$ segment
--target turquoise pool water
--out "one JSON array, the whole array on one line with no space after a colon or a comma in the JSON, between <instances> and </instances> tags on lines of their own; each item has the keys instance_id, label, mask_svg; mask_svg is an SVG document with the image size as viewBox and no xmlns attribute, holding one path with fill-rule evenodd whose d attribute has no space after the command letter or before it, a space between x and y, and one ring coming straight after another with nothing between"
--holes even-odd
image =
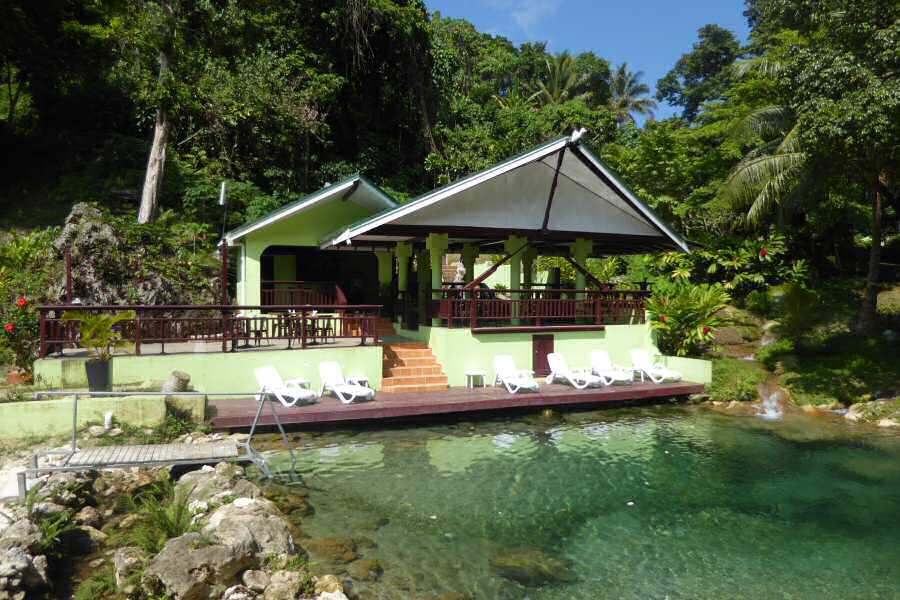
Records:
<instances>
[{"instance_id":1,"label":"turquoise pool water","mask_svg":"<svg viewBox=\"0 0 900 600\"><path fill-rule=\"evenodd\" d=\"M424 598L454 591L478 599L847 599L900 599L900 437L874 428L850 428L842 422L795 416L775 423L751 417L733 417L687 406L568 413L556 418L532 417L409 428L303 436L299 457L309 499L317 512L300 523L303 534L312 538L352 536L374 541L377 547L359 550L365 558L377 558L386 570L379 580L354 584L362 598ZM496 568L516 552L547 558L552 568L532 579Z\"/></svg>"}]
</instances>

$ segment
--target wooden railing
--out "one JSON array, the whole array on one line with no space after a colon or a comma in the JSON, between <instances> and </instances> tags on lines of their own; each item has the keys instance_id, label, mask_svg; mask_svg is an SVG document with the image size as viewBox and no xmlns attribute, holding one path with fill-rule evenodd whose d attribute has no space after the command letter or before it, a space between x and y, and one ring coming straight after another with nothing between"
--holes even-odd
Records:
<instances>
[{"instance_id":1,"label":"wooden railing","mask_svg":"<svg viewBox=\"0 0 900 600\"><path fill-rule=\"evenodd\" d=\"M337 283L333 282L290 281L284 280L263 280L261 291L261 303L265 306L298 306L303 305L340 306L347 305L347 300L343 291Z\"/></svg>"},{"instance_id":2,"label":"wooden railing","mask_svg":"<svg viewBox=\"0 0 900 600\"><path fill-rule=\"evenodd\" d=\"M444 288L432 292L440 298L431 300L430 311L431 317L439 319L448 327L467 327L474 329L508 327L595 327L613 324L628 324L645 323L645 303L651 292L643 290L625 290L527 289L507 290Z\"/></svg>"},{"instance_id":3,"label":"wooden railing","mask_svg":"<svg viewBox=\"0 0 900 600\"><path fill-rule=\"evenodd\" d=\"M139 355L146 351L165 353L167 344L198 342L220 343L222 352L286 342L287 348L336 343L337 339L358 339L362 344L379 341L375 332L375 321L381 309L381 305L291 305L259 306L203 305L54 305L38 307L40 344L39 353L41 357L78 344L81 321L62 319L66 312L113 313L133 311L136 317L121 321L115 327L125 341L133 345L133 353ZM260 313L264 307L268 312Z\"/></svg>"}]
</instances>

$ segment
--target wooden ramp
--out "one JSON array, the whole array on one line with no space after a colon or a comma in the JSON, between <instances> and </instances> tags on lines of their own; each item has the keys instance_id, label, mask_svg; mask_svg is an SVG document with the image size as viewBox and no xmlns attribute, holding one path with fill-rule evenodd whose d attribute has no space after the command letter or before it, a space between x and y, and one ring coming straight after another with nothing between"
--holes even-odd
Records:
<instances>
[{"instance_id":1,"label":"wooden ramp","mask_svg":"<svg viewBox=\"0 0 900 600\"><path fill-rule=\"evenodd\" d=\"M166 444L109 446L95 447L78 450L57 466L48 466L33 470L39 473L62 471L80 471L98 469L143 467L153 467L173 465L189 465L215 463L222 461L234 461L249 460L249 458L239 455L238 445L232 440L218 442L195 444Z\"/></svg>"}]
</instances>

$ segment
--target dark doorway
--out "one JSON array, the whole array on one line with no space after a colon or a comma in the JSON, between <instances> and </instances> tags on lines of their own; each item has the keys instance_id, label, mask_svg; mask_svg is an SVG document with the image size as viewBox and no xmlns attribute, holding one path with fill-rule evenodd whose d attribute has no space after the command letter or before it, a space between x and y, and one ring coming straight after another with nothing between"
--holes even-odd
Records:
<instances>
[{"instance_id":1,"label":"dark doorway","mask_svg":"<svg viewBox=\"0 0 900 600\"><path fill-rule=\"evenodd\" d=\"M532 369L537 376L547 376L550 372L547 355L554 352L554 335L532 335L532 342L533 353L532 360Z\"/></svg>"},{"instance_id":2,"label":"dark doorway","mask_svg":"<svg viewBox=\"0 0 900 600\"><path fill-rule=\"evenodd\" d=\"M378 294L377 261L372 252L326 251L311 247L271 246L263 252L261 259L261 273L263 290L275 287L277 281L289 286L291 281L313 283L336 283L343 291L349 304L378 304L380 299Z\"/></svg>"}]
</instances>

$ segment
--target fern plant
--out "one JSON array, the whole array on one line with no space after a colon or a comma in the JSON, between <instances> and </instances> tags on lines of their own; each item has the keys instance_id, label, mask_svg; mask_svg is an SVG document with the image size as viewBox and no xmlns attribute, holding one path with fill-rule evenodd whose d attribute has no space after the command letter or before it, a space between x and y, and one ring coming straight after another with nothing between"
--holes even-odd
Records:
<instances>
[{"instance_id":1,"label":"fern plant","mask_svg":"<svg viewBox=\"0 0 900 600\"><path fill-rule=\"evenodd\" d=\"M189 506L190 493L176 493L174 484L168 479L157 484L149 490L140 494L133 503L133 507L139 515L137 524L131 533L132 542L151 555L159 553L169 539L177 537L194 530L195 526Z\"/></svg>"}]
</instances>

